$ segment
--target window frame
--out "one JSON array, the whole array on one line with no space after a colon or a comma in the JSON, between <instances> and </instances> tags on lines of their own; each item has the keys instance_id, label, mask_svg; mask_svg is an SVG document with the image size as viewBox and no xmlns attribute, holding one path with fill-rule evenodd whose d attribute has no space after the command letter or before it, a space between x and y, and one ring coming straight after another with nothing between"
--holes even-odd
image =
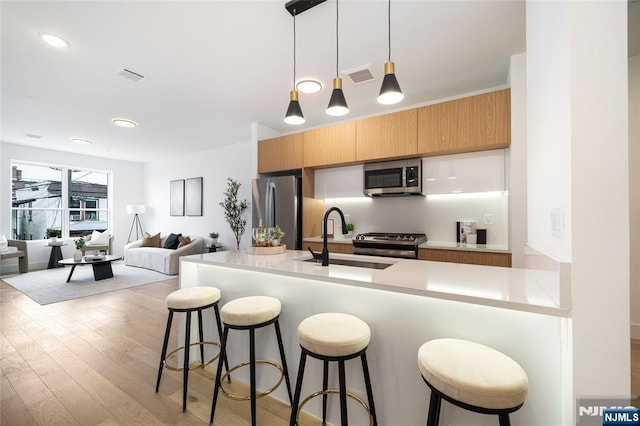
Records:
<instances>
[{"instance_id":1,"label":"window frame","mask_svg":"<svg viewBox=\"0 0 640 426\"><path fill-rule=\"evenodd\" d=\"M19 167L24 166L50 168L60 169L60 182L61 186L60 197L60 207L14 207L12 199L10 203L10 214L12 238L20 238L14 234L15 220L20 213L32 215L36 211L56 211L60 216L61 238L66 239L78 238L77 231L73 231L74 235L71 235L71 223L74 222L71 217L71 212L79 212L79 221L99 222L101 214L106 214L106 229L111 230L113 223L113 172L109 170L96 169L92 168L72 166L65 166L57 164L16 160L11 160L10 164L11 170L15 166ZM107 193L106 207L100 207L101 203L96 200L88 200L95 202L96 208L90 208L86 207L86 202L80 201L80 207L71 207L69 186L73 171L80 171L105 174L107 181L106 185ZM91 219L84 219L87 212L95 214L95 218ZM11 186L10 197L14 190L13 173L11 173ZM39 238L33 238L33 240L47 240L46 236Z\"/></svg>"}]
</instances>

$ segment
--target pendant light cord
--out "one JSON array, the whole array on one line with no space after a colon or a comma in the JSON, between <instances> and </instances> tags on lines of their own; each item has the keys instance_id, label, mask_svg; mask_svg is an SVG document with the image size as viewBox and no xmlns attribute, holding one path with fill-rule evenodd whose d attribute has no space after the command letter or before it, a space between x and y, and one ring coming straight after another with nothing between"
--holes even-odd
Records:
<instances>
[{"instance_id":1,"label":"pendant light cord","mask_svg":"<svg viewBox=\"0 0 640 426\"><path fill-rule=\"evenodd\" d=\"M339 39L338 35L339 23L338 24L339 15L338 8L339 4L339 0L336 0L336 77L338 77L338 73L339 49Z\"/></svg>"},{"instance_id":2,"label":"pendant light cord","mask_svg":"<svg viewBox=\"0 0 640 426\"><path fill-rule=\"evenodd\" d=\"M391 22L390 16L391 6L391 0L388 0L388 62L392 61L391 60L391 28L390 30Z\"/></svg>"},{"instance_id":3,"label":"pendant light cord","mask_svg":"<svg viewBox=\"0 0 640 426\"><path fill-rule=\"evenodd\" d=\"M293 86L294 90L296 89L295 85L296 77L296 12L294 8L293 19L293 36L294 34L293 41Z\"/></svg>"}]
</instances>

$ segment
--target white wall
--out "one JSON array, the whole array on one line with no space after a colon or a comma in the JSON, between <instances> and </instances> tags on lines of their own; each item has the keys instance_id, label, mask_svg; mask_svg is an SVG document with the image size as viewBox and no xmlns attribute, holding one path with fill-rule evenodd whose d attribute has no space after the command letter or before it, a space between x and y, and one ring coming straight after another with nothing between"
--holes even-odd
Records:
<instances>
[{"instance_id":1,"label":"white wall","mask_svg":"<svg viewBox=\"0 0 640 426\"><path fill-rule=\"evenodd\" d=\"M527 125L529 240L534 247L546 255L571 262L572 300L572 327L569 333L573 355L572 386L574 398L630 395L629 291L629 150L627 38L627 2L545 2L529 1L527 5ZM564 213L564 236L559 238L551 233L550 209L561 207Z\"/></svg>"},{"instance_id":2,"label":"white wall","mask_svg":"<svg viewBox=\"0 0 640 426\"><path fill-rule=\"evenodd\" d=\"M5 143L0 143L0 213L0 232L9 236L11 227L11 216L6 213L10 211L11 205L11 169L10 165L12 160L30 161L82 168L83 167L94 169L111 171L113 178L113 192L111 225L114 236L113 246L115 254L122 254L122 247L126 242L131 223L131 217L126 214L126 204L142 204L143 196L142 173L143 167L141 163L113 160L95 157ZM30 270L46 268L50 251L50 247L44 247L43 239L28 243ZM76 248L71 243L63 248L63 256L71 257ZM10 272L7 268L8 261L3 261L3 273Z\"/></svg>"},{"instance_id":3,"label":"white wall","mask_svg":"<svg viewBox=\"0 0 640 426\"><path fill-rule=\"evenodd\" d=\"M640 56L635 56L629 59L629 169L630 223L630 259L640 259ZM631 298L631 336L635 339L640 339L640 262L635 261L630 264Z\"/></svg>"},{"instance_id":4,"label":"white wall","mask_svg":"<svg viewBox=\"0 0 640 426\"><path fill-rule=\"evenodd\" d=\"M219 204L223 199L223 192L226 188L228 178L233 178L241 183L238 199L246 199L251 204L251 180L255 175L255 167L252 159L255 154L255 143L251 141L226 146L201 152L185 154L181 157L167 159L149 163L144 166L145 198L144 202L147 207L147 212L142 218L143 231L153 233L160 232L164 236L172 232L195 237L205 237L210 244L209 233L215 231L221 234L218 241L227 249L235 249L236 245L235 237L224 219L223 209ZM192 178L203 177L203 216L169 216L169 184L170 180ZM251 242L251 205L246 213L247 227L241 242L241 247L248 247Z\"/></svg>"},{"instance_id":5,"label":"white wall","mask_svg":"<svg viewBox=\"0 0 640 426\"><path fill-rule=\"evenodd\" d=\"M508 219L509 225L509 247L512 254L512 266L516 268L523 268L525 264L524 248L527 241L527 145L526 104L527 100L526 87L526 54L522 53L511 57L509 73L509 80L511 87L511 144L508 153L507 165L508 169L509 215Z\"/></svg>"}]
</instances>

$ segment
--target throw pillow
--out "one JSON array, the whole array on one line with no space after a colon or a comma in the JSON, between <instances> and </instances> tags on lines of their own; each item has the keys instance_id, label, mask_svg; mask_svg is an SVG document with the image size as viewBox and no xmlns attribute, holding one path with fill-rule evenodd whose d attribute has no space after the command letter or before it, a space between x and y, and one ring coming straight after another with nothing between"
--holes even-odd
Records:
<instances>
[{"instance_id":1,"label":"throw pillow","mask_svg":"<svg viewBox=\"0 0 640 426\"><path fill-rule=\"evenodd\" d=\"M169 249L177 249L179 244L179 237L183 236L181 235L183 234L175 234L171 233L166 239L165 241L164 248Z\"/></svg>"},{"instance_id":2,"label":"throw pillow","mask_svg":"<svg viewBox=\"0 0 640 426\"><path fill-rule=\"evenodd\" d=\"M160 246L160 233L154 234L156 235L151 235L147 233L146 232L140 247L154 247L159 248Z\"/></svg>"},{"instance_id":3,"label":"throw pillow","mask_svg":"<svg viewBox=\"0 0 640 426\"><path fill-rule=\"evenodd\" d=\"M189 236L180 236L178 237L179 243L178 248L180 248L187 245L191 243L192 241Z\"/></svg>"},{"instance_id":4,"label":"throw pillow","mask_svg":"<svg viewBox=\"0 0 640 426\"><path fill-rule=\"evenodd\" d=\"M109 239L110 235L109 235L108 231L101 232L94 230L91 235L91 240L87 241L87 245L100 245L104 246L109 244Z\"/></svg>"}]
</instances>

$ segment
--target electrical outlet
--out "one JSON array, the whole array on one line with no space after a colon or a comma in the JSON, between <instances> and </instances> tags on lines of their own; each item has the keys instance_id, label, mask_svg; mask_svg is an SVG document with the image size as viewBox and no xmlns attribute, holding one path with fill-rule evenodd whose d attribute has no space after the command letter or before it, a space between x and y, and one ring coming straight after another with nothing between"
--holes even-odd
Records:
<instances>
[{"instance_id":1,"label":"electrical outlet","mask_svg":"<svg viewBox=\"0 0 640 426\"><path fill-rule=\"evenodd\" d=\"M493 215L490 213L485 213L484 216L484 223L485 225L489 225L493 224Z\"/></svg>"},{"instance_id":2,"label":"electrical outlet","mask_svg":"<svg viewBox=\"0 0 640 426\"><path fill-rule=\"evenodd\" d=\"M550 212L551 224L551 232L554 237L562 239L564 236L564 224L563 211L561 207L552 208Z\"/></svg>"}]
</instances>

